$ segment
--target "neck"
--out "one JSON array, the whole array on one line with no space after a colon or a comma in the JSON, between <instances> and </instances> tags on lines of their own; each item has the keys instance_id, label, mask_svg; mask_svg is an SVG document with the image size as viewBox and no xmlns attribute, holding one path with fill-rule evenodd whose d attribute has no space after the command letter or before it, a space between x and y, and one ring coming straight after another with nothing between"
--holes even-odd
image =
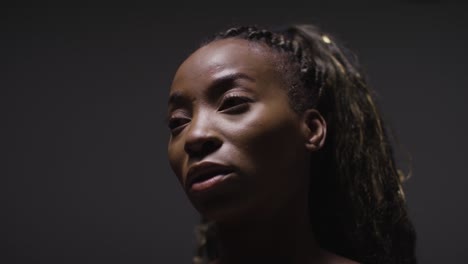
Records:
<instances>
[{"instance_id":1,"label":"neck","mask_svg":"<svg viewBox=\"0 0 468 264\"><path fill-rule=\"evenodd\" d=\"M218 243L220 256L219 263L227 264L236 263L311 263L318 259L320 254L320 250L314 238L310 223L309 212L307 205L293 202L284 206L282 210L278 210L275 214L271 214L267 217L246 220L241 224L237 223L233 224L218 222L216 226L216 238Z\"/></svg>"}]
</instances>

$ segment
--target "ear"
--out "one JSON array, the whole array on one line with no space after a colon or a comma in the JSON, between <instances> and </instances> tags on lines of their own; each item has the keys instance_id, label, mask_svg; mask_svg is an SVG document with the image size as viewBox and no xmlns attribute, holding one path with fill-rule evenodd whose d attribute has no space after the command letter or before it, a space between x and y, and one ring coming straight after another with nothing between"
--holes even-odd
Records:
<instances>
[{"instance_id":1,"label":"ear","mask_svg":"<svg viewBox=\"0 0 468 264\"><path fill-rule=\"evenodd\" d=\"M315 109L308 109L302 113L302 131L305 141L305 146L308 150L312 152L322 148L325 142L327 127L326 121L320 113Z\"/></svg>"}]
</instances>

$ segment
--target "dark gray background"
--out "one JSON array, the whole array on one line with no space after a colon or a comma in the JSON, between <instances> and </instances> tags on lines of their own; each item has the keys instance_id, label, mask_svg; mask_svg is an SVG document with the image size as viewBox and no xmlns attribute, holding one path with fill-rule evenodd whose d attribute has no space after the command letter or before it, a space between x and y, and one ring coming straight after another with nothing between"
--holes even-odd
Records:
<instances>
[{"instance_id":1,"label":"dark gray background","mask_svg":"<svg viewBox=\"0 0 468 264\"><path fill-rule=\"evenodd\" d=\"M258 8L245 3L218 1L205 8L197 4L174 2L179 8L148 7L58 8L1 8L1 105L6 117L2 119L2 149L6 172L1 177L2 218L1 239L5 263L189 263L193 250L193 227L198 217L186 199L168 165L166 151L168 132L163 123L167 96L172 76L178 65L203 39L233 23L271 25L295 23L315 23L343 40L359 57L366 68L388 122L396 133L403 148L411 154L413 161L413 176L406 184L409 209L418 233L418 254L420 263L460 263L468 258L467 205L466 151L468 147L466 118L467 110L467 7L459 4L421 3L340 4L336 2L287 2Z\"/></svg>"}]
</instances>

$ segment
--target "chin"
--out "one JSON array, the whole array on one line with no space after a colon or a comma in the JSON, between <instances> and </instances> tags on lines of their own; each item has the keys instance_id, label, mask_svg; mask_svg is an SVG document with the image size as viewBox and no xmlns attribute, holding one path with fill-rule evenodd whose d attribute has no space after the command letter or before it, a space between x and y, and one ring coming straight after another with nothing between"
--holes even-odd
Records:
<instances>
[{"instance_id":1,"label":"chin","mask_svg":"<svg viewBox=\"0 0 468 264\"><path fill-rule=\"evenodd\" d=\"M220 195L216 197L217 198L202 201L198 200L196 202L192 201L193 205L203 218L212 221L216 222L219 224L236 224L241 223L248 220L252 218L252 211L256 211L252 207L252 202L244 199L240 200L235 198L224 195Z\"/></svg>"}]
</instances>

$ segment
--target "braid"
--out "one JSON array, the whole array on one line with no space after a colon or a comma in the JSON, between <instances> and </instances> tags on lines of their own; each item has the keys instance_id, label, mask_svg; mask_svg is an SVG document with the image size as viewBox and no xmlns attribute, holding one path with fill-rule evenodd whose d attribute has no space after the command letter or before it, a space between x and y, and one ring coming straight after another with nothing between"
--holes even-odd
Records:
<instances>
[{"instance_id":1,"label":"braid","mask_svg":"<svg viewBox=\"0 0 468 264\"><path fill-rule=\"evenodd\" d=\"M322 65L318 64L313 59L313 50L302 44L299 39L295 39L288 36L288 32L276 32L263 29L259 29L255 26L242 26L228 29L224 32L218 33L211 41L229 38L240 38L255 42L261 42L285 55L286 64L277 67L280 67L279 71L285 73L285 77L289 80L288 92L290 99L291 106L295 111L299 113L310 107L314 107L319 100L325 80L324 71ZM300 78L297 79L298 71Z\"/></svg>"},{"instance_id":2,"label":"braid","mask_svg":"<svg viewBox=\"0 0 468 264\"><path fill-rule=\"evenodd\" d=\"M324 147L311 155L311 167L315 170L311 178L309 197L310 211L314 213L311 219L315 234L321 246L346 257L358 260L363 263L416 263L414 253L415 233L407 214L402 185L403 178L396 167L388 133L384 128L384 124L373 97L373 92L367 84L355 56L339 45L331 36L323 34L318 28L310 25L300 25L277 31L270 31L252 26L232 28L215 36L211 41L229 38L238 38L265 44L277 52L284 63L278 63L278 69L284 77L291 106L298 114L309 108L316 108L327 120L327 137ZM214 253L207 246L210 239L199 241L199 249L208 251L208 255Z\"/></svg>"}]
</instances>

